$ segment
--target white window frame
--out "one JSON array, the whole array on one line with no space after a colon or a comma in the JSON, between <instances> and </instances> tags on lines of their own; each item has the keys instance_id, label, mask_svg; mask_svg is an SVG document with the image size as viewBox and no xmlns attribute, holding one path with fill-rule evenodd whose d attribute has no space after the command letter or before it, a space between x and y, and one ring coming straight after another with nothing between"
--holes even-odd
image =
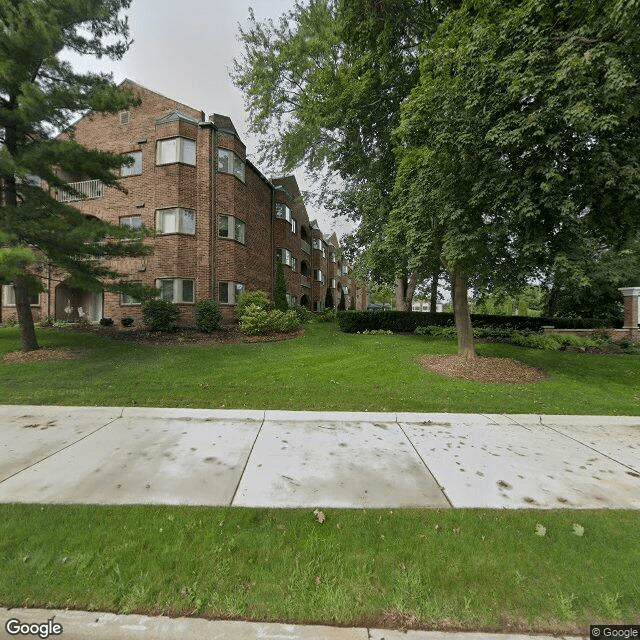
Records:
<instances>
[{"instance_id":1,"label":"white window frame","mask_svg":"<svg viewBox=\"0 0 640 640\"><path fill-rule=\"evenodd\" d=\"M129 166L125 165L122 165L121 170L121 177L126 177L138 175L141 175L143 171L142 163L143 161L142 150L135 150L124 155L134 158L134 164Z\"/></svg>"},{"instance_id":2,"label":"white window frame","mask_svg":"<svg viewBox=\"0 0 640 640\"><path fill-rule=\"evenodd\" d=\"M157 209L155 213L156 217L156 234L161 235L174 234L195 235L196 231L196 214L195 210L182 207L169 207L171 208ZM176 229L171 231L165 231L166 225L165 218L172 214L176 217ZM185 230L185 228L188 228L185 222L188 213L193 215L193 231Z\"/></svg>"},{"instance_id":3,"label":"white window frame","mask_svg":"<svg viewBox=\"0 0 640 640\"><path fill-rule=\"evenodd\" d=\"M295 268L292 267L292 263L295 263L295 259L291 251L287 249L278 249L277 254L283 264L293 268L295 272Z\"/></svg>"},{"instance_id":4,"label":"white window frame","mask_svg":"<svg viewBox=\"0 0 640 640\"><path fill-rule=\"evenodd\" d=\"M315 280L324 284L326 280L326 277L324 273L321 269L315 269L314 272L314 278ZM317 276L319 275L320 277Z\"/></svg>"},{"instance_id":5,"label":"white window frame","mask_svg":"<svg viewBox=\"0 0 640 640\"><path fill-rule=\"evenodd\" d=\"M15 289L14 285L3 285L3 289L2 302L3 306L8 307L16 307L15 298ZM31 294L33 300L37 297L37 302L31 302L30 305L32 307L40 307L40 294L39 293L35 294Z\"/></svg>"},{"instance_id":6,"label":"white window frame","mask_svg":"<svg viewBox=\"0 0 640 640\"><path fill-rule=\"evenodd\" d=\"M330 283L330 288L335 289L336 289L336 280L335 278L331 278Z\"/></svg>"},{"instance_id":7,"label":"white window frame","mask_svg":"<svg viewBox=\"0 0 640 640\"><path fill-rule=\"evenodd\" d=\"M241 283L229 281L218 281L218 296L219 304L224 305L236 305L245 288L245 284ZM226 301L222 300L220 294L222 285L226 285L227 293L226 295L227 299Z\"/></svg>"},{"instance_id":8,"label":"white window frame","mask_svg":"<svg viewBox=\"0 0 640 640\"><path fill-rule=\"evenodd\" d=\"M290 307L293 306L297 305L297 297L289 293L286 293L286 296L287 302Z\"/></svg>"},{"instance_id":9,"label":"white window frame","mask_svg":"<svg viewBox=\"0 0 640 640\"><path fill-rule=\"evenodd\" d=\"M218 149L218 158L217 171L234 175L245 184L246 177L246 163L233 150L220 147ZM221 157L226 156L227 160L226 164L228 168L224 168L224 164L221 164Z\"/></svg>"},{"instance_id":10,"label":"white window frame","mask_svg":"<svg viewBox=\"0 0 640 640\"><path fill-rule=\"evenodd\" d=\"M156 165L160 166L165 165L179 163L195 166L196 162L197 151L196 140L189 138L176 136L174 137L157 140L156 145ZM168 159L162 159L163 154L161 150L164 144L174 141L176 144L176 150L174 155ZM191 155L189 151L192 147L193 151L193 162L190 161ZM192 142L193 147L190 146Z\"/></svg>"},{"instance_id":11,"label":"white window frame","mask_svg":"<svg viewBox=\"0 0 640 640\"><path fill-rule=\"evenodd\" d=\"M192 278L159 278L155 280L155 285L159 292L158 298L166 299L176 304L193 304L195 301L195 280ZM168 283L172 282L172 295L171 299L163 296L163 283ZM184 282L191 282L191 300L184 300Z\"/></svg>"},{"instance_id":12,"label":"white window frame","mask_svg":"<svg viewBox=\"0 0 640 640\"><path fill-rule=\"evenodd\" d=\"M140 306L142 303L142 301L135 298L126 293L121 291L120 296L120 306ZM132 284L140 284L140 281L132 281Z\"/></svg>"},{"instance_id":13,"label":"white window frame","mask_svg":"<svg viewBox=\"0 0 640 640\"><path fill-rule=\"evenodd\" d=\"M234 240L241 244L246 245L246 222L228 214L219 214L218 219L218 237ZM221 223L223 217L227 219L227 236L220 233L222 227ZM242 234L239 233L239 229L242 229Z\"/></svg>"},{"instance_id":14,"label":"white window frame","mask_svg":"<svg viewBox=\"0 0 640 640\"><path fill-rule=\"evenodd\" d=\"M138 229L142 228L142 217L139 215L133 215L129 216L124 216L120 218L119 222L119 226L123 227L127 227L131 228ZM135 219L139 220L139 224L131 224L124 222L127 221L134 220Z\"/></svg>"}]
</instances>

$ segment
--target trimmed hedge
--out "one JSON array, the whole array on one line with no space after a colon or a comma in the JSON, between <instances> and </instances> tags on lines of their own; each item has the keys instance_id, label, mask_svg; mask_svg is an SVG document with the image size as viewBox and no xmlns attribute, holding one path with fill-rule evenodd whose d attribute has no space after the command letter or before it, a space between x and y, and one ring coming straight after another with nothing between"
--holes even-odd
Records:
<instances>
[{"instance_id":1,"label":"trimmed hedge","mask_svg":"<svg viewBox=\"0 0 640 640\"><path fill-rule=\"evenodd\" d=\"M413 333L418 326L455 326L454 315L450 313L439 313L404 311L337 311L337 317L338 325L344 333L355 333L367 330L390 330L396 333ZM471 320L474 328L494 328L524 331L541 331L543 326L552 326L558 329L564 329L595 328L604 326L606 321L584 318L558 318L490 315L486 314L471 314ZM622 320L614 326L622 327Z\"/></svg>"}]
</instances>

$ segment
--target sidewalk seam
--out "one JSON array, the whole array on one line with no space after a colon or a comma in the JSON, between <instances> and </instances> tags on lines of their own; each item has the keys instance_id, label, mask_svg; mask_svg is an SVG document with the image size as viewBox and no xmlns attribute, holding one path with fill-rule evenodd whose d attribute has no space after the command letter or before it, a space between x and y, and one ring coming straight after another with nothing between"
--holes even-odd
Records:
<instances>
[{"instance_id":1,"label":"sidewalk seam","mask_svg":"<svg viewBox=\"0 0 640 640\"><path fill-rule=\"evenodd\" d=\"M237 483L229 504L230 507L232 507L238 490L241 483L249 461L258 438L261 431L266 420L266 409L263 413L262 421L252 444L241 472Z\"/></svg>"},{"instance_id":2,"label":"sidewalk seam","mask_svg":"<svg viewBox=\"0 0 640 640\"><path fill-rule=\"evenodd\" d=\"M455 508L452 502L445 491L444 487L440 483L426 463L411 440L407 435L403 428L398 420L396 420L396 424L412 447L418 457L433 480L439 488L441 492L448 504L451 509Z\"/></svg>"},{"instance_id":3,"label":"sidewalk seam","mask_svg":"<svg viewBox=\"0 0 640 640\"><path fill-rule=\"evenodd\" d=\"M125 409L121 409L120 414L94 430L86 434L77 440L68 444L19 470L0 480L0 484L33 467L67 449L71 447L101 430L112 424L118 420L122 419L123 411Z\"/></svg>"},{"instance_id":4,"label":"sidewalk seam","mask_svg":"<svg viewBox=\"0 0 640 640\"><path fill-rule=\"evenodd\" d=\"M618 460L610 455L597 449L590 445L572 436L562 432L557 429L542 422L541 423L544 427L549 429L553 431L559 435L567 438L587 448L619 465L620 465L636 473L640 472L640 467L636 468Z\"/></svg>"}]
</instances>

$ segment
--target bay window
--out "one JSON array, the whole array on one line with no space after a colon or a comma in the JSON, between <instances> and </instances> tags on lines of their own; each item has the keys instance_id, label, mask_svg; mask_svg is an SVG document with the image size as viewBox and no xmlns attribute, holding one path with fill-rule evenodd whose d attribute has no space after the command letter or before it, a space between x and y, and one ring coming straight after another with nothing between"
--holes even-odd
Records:
<instances>
[{"instance_id":1,"label":"bay window","mask_svg":"<svg viewBox=\"0 0 640 640\"><path fill-rule=\"evenodd\" d=\"M235 282L218 282L219 304L237 304L238 301L244 290L244 284Z\"/></svg>"},{"instance_id":2,"label":"bay window","mask_svg":"<svg viewBox=\"0 0 640 640\"><path fill-rule=\"evenodd\" d=\"M188 138L177 137L168 139L158 140L156 150L156 164L161 165L173 163L182 163L196 166L196 141Z\"/></svg>"},{"instance_id":3,"label":"bay window","mask_svg":"<svg viewBox=\"0 0 640 640\"><path fill-rule=\"evenodd\" d=\"M156 279L156 287L159 291L159 297L174 303L194 303L194 279L182 279L174 278L172 279Z\"/></svg>"},{"instance_id":4,"label":"bay window","mask_svg":"<svg viewBox=\"0 0 640 640\"><path fill-rule=\"evenodd\" d=\"M160 234L180 233L191 235L195 235L195 228L196 220L195 211L179 207L165 209L156 211L156 232Z\"/></svg>"}]
</instances>

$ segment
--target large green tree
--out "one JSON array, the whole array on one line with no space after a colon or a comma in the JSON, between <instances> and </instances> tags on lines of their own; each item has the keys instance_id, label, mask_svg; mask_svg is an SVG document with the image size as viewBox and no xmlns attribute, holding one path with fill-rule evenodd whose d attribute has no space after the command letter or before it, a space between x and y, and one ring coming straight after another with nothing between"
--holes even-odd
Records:
<instances>
[{"instance_id":1,"label":"large green tree","mask_svg":"<svg viewBox=\"0 0 640 640\"><path fill-rule=\"evenodd\" d=\"M102 259L140 255L149 250L143 245L143 232L111 225L96 219L89 219L76 209L55 199L47 189L32 184L32 176L38 176L50 190L65 190L64 174L81 174L118 189L117 169L128 162L121 156L87 149L75 142L69 124L73 118L90 110L114 112L125 108L135 100L132 92L116 90L111 75L92 73L79 74L59 56L65 48L79 54L120 59L130 44L127 20L119 13L130 5L130 0L1 0L0 8L0 281L15 286L16 308L20 325L23 350L38 349L29 302L30 296L43 288L38 275L47 265L68 274L70 286L101 292L104 287L139 294L141 290L108 265Z\"/></svg>"},{"instance_id":2,"label":"large green tree","mask_svg":"<svg viewBox=\"0 0 640 640\"><path fill-rule=\"evenodd\" d=\"M397 203L391 223L402 231L413 253L440 251L442 261L453 275L453 298L460 354L475 356L466 291L470 284L482 289L493 286L520 287L529 275L542 275L568 248L596 240L611 244L624 238L640 220L640 43L637 37L640 9L638 2L575 0L469 0L446 17L434 37L423 45L420 81L403 107L403 119L398 131L399 166L395 192Z\"/></svg>"},{"instance_id":3,"label":"large green tree","mask_svg":"<svg viewBox=\"0 0 640 640\"><path fill-rule=\"evenodd\" d=\"M392 193L396 172L393 132L400 122L400 107L419 79L419 43L435 31L439 22L455 1L371 0L356 3L345 0L313 0L306 3L299 2L277 22L259 22L251 12L248 27L239 31L245 53L235 64L234 81L244 91L251 127L261 137L261 161L287 171L303 166L318 178L319 189L329 209L359 224L352 237L350 259L359 256L358 274L382 281L397 281L400 303L410 303L413 287L435 268L438 259L416 261L406 253L406 244L395 234L386 235L386 223L393 205Z\"/></svg>"}]
</instances>

